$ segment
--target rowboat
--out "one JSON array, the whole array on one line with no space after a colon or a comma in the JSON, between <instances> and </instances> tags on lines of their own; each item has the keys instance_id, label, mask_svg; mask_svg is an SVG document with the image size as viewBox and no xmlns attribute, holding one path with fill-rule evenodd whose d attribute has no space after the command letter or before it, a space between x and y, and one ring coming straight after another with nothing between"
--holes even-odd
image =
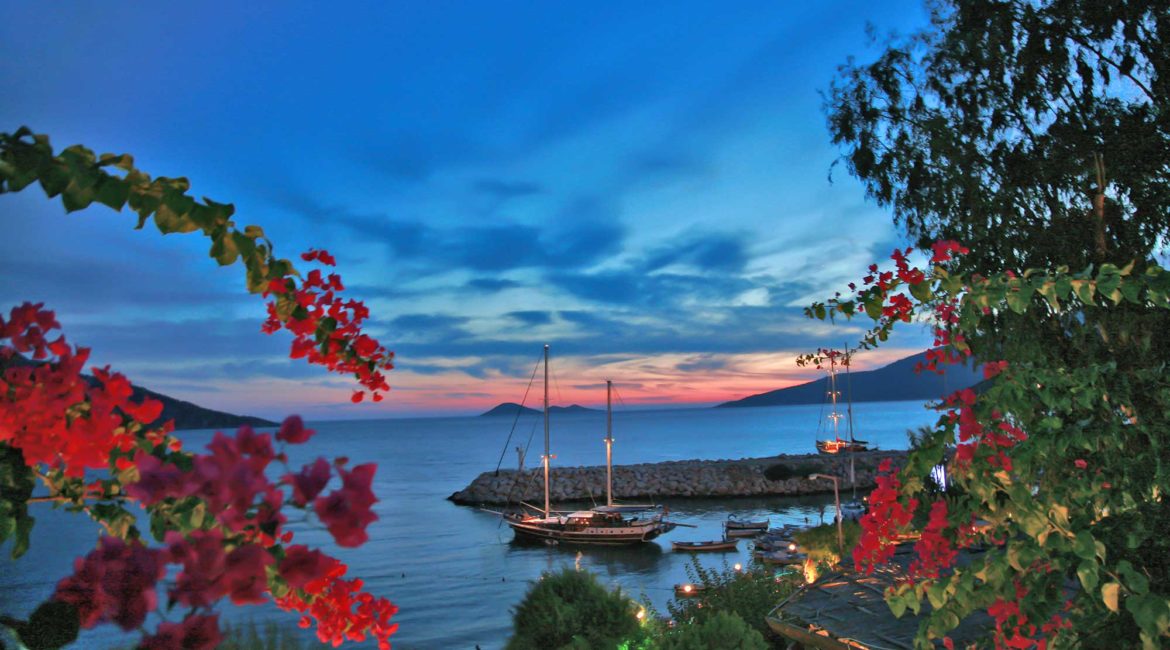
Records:
<instances>
[{"instance_id":1,"label":"rowboat","mask_svg":"<svg viewBox=\"0 0 1170 650\"><path fill-rule=\"evenodd\" d=\"M726 539L722 540L698 541L672 541L672 550L677 551L693 552L714 551L733 551L737 549L738 539Z\"/></svg>"},{"instance_id":2,"label":"rowboat","mask_svg":"<svg viewBox=\"0 0 1170 650\"><path fill-rule=\"evenodd\" d=\"M735 519L731 515L724 523L725 530L730 531L736 530L743 531L752 531L752 534L761 533L765 532L768 528L770 520L766 519L757 521Z\"/></svg>"}]
</instances>

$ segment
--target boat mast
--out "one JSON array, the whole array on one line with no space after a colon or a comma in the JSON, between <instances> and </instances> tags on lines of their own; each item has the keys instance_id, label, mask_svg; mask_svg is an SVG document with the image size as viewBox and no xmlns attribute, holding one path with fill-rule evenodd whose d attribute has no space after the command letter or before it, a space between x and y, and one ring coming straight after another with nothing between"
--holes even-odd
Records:
<instances>
[{"instance_id":1,"label":"boat mast","mask_svg":"<svg viewBox=\"0 0 1170 650\"><path fill-rule=\"evenodd\" d=\"M607 506L613 506L612 489L612 446L613 442L612 431L612 381L607 379L607 415L606 420L607 434L605 439L606 445L606 478L607 476L606 488Z\"/></svg>"},{"instance_id":2,"label":"boat mast","mask_svg":"<svg viewBox=\"0 0 1170 650\"><path fill-rule=\"evenodd\" d=\"M852 399L852 391L850 369L850 352L846 343L845 364L847 379L848 394L847 401L847 412L848 416L847 421L850 445L849 447L850 467L850 483L853 493L853 500L856 501L855 462L855 450L853 430Z\"/></svg>"},{"instance_id":3,"label":"boat mast","mask_svg":"<svg viewBox=\"0 0 1170 650\"><path fill-rule=\"evenodd\" d=\"M833 421L833 436L835 441L839 441L839 432L838 425L841 414L836 411L838 393L836 379L836 358L835 353L831 353L830 358L831 363L829 381L829 392L831 400L831 411L828 417Z\"/></svg>"},{"instance_id":4,"label":"boat mast","mask_svg":"<svg viewBox=\"0 0 1170 650\"><path fill-rule=\"evenodd\" d=\"M544 515L547 519L550 515L550 456L549 433L549 344L544 344L544 399L543 403L544 419L544 454L543 458L544 470Z\"/></svg>"}]
</instances>

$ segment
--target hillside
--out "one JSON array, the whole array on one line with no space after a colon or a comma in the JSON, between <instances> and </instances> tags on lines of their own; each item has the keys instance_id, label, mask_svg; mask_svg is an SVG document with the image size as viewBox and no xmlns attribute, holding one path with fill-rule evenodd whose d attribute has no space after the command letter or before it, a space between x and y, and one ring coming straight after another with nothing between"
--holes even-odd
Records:
<instances>
[{"instance_id":1,"label":"hillside","mask_svg":"<svg viewBox=\"0 0 1170 650\"><path fill-rule=\"evenodd\" d=\"M543 414L541 410L521 406L517 403L507 402L496 406L486 412L481 414L481 417L486 416L508 416L515 417L518 411L525 415L538 415ZM598 410L589 408L574 404L566 407L556 406L549 407L550 414L567 414L593 412L598 412Z\"/></svg>"},{"instance_id":2,"label":"hillside","mask_svg":"<svg viewBox=\"0 0 1170 650\"><path fill-rule=\"evenodd\" d=\"M838 375L838 389L842 392L841 399L850 399L854 402L915 400L924 401L938 399L955 390L973 386L983 379L978 367L948 366L945 376L930 372L915 373L914 368L916 364L925 362L925 352L896 361L879 369ZM729 408L824 403L828 390L828 376L811 382L754 395L717 405L715 408Z\"/></svg>"},{"instance_id":3,"label":"hillside","mask_svg":"<svg viewBox=\"0 0 1170 650\"><path fill-rule=\"evenodd\" d=\"M205 408L192 403L172 397L138 386L132 386L132 400L139 403L145 396L155 399L164 404L159 423L173 418L175 430L215 428L233 428L246 424L258 427L277 427L277 423L253 416L241 416ZM37 365L37 363L21 356L15 356L0 365L0 369L13 365ZM84 380L92 385L96 381L91 375L83 375Z\"/></svg>"}]
</instances>

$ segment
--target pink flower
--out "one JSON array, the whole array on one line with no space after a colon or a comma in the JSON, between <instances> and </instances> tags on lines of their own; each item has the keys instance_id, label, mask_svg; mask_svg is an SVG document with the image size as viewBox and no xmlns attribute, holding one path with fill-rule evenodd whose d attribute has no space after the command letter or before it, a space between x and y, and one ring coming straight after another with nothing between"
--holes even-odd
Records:
<instances>
[{"instance_id":1,"label":"pink flower","mask_svg":"<svg viewBox=\"0 0 1170 650\"><path fill-rule=\"evenodd\" d=\"M293 488L293 502L299 506L304 506L318 496L328 483L331 475L331 465L323 458L319 458L311 465L305 465L298 474L287 474L281 480Z\"/></svg>"},{"instance_id":2,"label":"pink flower","mask_svg":"<svg viewBox=\"0 0 1170 650\"><path fill-rule=\"evenodd\" d=\"M306 442L316 431L305 428L302 420L300 416L294 415L288 417L283 421L279 430L276 434L276 439L282 441L292 444L298 444Z\"/></svg>"},{"instance_id":3,"label":"pink flower","mask_svg":"<svg viewBox=\"0 0 1170 650\"><path fill-rule=\"evenodd\" d=\"M218 615L193 615L178 623L163 622L159 624L156 634L144 638L137 648L141 650L171 650L177 648L188 650L212 650L218 646L223 639L218 626Z\"/></svg>"},{"instance_id":4,"label":"pink flower","mask_svg":"<svg viewBox=\"0 0 1170 650\"><path fill-rule=\"evenodd\" d=\"M260 546L253 544L246 544L236 548L226 556L224 573L222 577L223 586L234 604L260 604L266 602L266 595L268 591L266 567L274 562L272 556Z\"/></svg>"},{"instance_id":5,"label":"pink flower","mask_svg":"<svg viewBox=\"0 0 1170 650\"><path fill-rule=\"evenodd\" d=\"M75 573L59 582L52 599L72 604L77 608L82 627L89 628L105 621L112 621L126 631L141 626L148 612L153 611L157 604L155 585L166 573L161 551L146 548L139 541L125 542L118 538L102 536L98 548L85 557L75 560Z\"/></svg>"},{"instance_id":6,"label":"pink flower","mask_svg":"<svg viewBox=\"0 0 1170 650\"><path fill-rule=\"evenodd\" d=\"M166 539L171 562L182 564L182 569L176 580L176 586L169 593L170 597L181 604L195 607L209 606L221 597L225 592L219 580L225 569L225 553L223 547L223 535L219 530L193 531L187 538L175 531L167 532Z\"/></svg>"},{"instance_id":7,"label":"pink flower","mask_svg":"<svg viewBox=\"0 0 1170 650\"><path fill-rule=\"evenodd\" d=\"M365 528L378 517L369 509L376 501L370 486L377 466L373 464L364 464L355 467L350 471L340 468L338 470L342 478L342 487L332 492L326 497L318 497L314 503L316 513L340 546L347 547L356 547L364 543L368 538Z\"/></svg>"},{"instance_id":8,"label":"pink flower","mask_svg":"<svg viewBox=\"0 0 1170 650\"><path fill-rule=\"evenodd\" d=\"M1074 464L1077 468L1082 470L1087 468L1087 462L1082 459L1075 459Z\"/></svg>"},{"instance_id":9,"label":"pink flower","mask_svg":"<svg viewBox=\"0 0 1170 650\"><path fill-rule=\"evenodd\" d=\"M130 497L139 501L146 505L150 505L171 496L181 496L184 480L184 474L173 464L165 463L154 456L139 450L134 457L134 464L138 467L139 478L137 482L126 485L125 490Z\"/></svg>"},{"instance_id":10,"label":"pink flower","mask_svg":"<svg viewBox=\"0 0 1170 650\"><path fill-rule=\"evenodd\" d=\"M279 563L279 571L291 588L302 588L310 582L327 577L330 571L339 564L339 561L316 550L312 550L303 545L294 545L287 548L285 558Z\"/></svg>"}]
</instances>

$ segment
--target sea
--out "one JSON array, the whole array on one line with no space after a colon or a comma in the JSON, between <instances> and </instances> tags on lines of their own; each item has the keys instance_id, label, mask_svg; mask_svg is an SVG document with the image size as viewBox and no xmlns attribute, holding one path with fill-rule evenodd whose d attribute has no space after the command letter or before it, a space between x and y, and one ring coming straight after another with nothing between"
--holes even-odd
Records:
<instances>
[{"instance_id":1,"label":"sea","mask_svg":"<svg viewBox=\"0 0 1170 650\"><path fill-rule=\"evenodd\" d=\"M390 598L399 608L393 647L399 650L499 649L511 633L512 610L542 573L573 565L594 572L604 584L618 588L664 614L675 584L686 582L690 554L670 552L670 541L719 539L727 516L770 520L771 525L831 522L833 496L668 500L669 518L695 527L680 527L648 544L627 548L598 548L518 544L497 515L446 501L483 471L517 467L516 446L529 446L528 459L540 459L543 443L542 418L495 416L310 422L318 433L306 444L289 448L293 468L320 456L347 456L351 464L374 462L378 467L374 482L378 520L369 526L369 542L357 549L339 549L318 522L290 517L297 542L322 547L349 564L351 576L363 577L367 591ZM819 405L614 411L614 464L627 464L696 459L739 459L814 452L819 422L827 415ZM94 547L100 528L84 516L53 509L50 504L34 504L32 514L37 518L30 551L18 560L10 560L11 543L0 546L0 614L21 617L50 595L57 581L71 572L73 560ZM908 431L934 423L938 416L920 401L853 404L855 436L883 449L906 449ZM553 467L604 465L605 412L554 414L551 425ZM296 616L269 606L236 607L225 603L220 608L221 620L235 624L275 622L311 640L311 631L296 628ZM135 638L104 625L83 633L73 648L132 648ZM701 554L697 558L706 568L748 562L750 545L742 541L737 552ZM203 449L214 430L178 432L187 450Z\"/></svg>"}]
</instances>

